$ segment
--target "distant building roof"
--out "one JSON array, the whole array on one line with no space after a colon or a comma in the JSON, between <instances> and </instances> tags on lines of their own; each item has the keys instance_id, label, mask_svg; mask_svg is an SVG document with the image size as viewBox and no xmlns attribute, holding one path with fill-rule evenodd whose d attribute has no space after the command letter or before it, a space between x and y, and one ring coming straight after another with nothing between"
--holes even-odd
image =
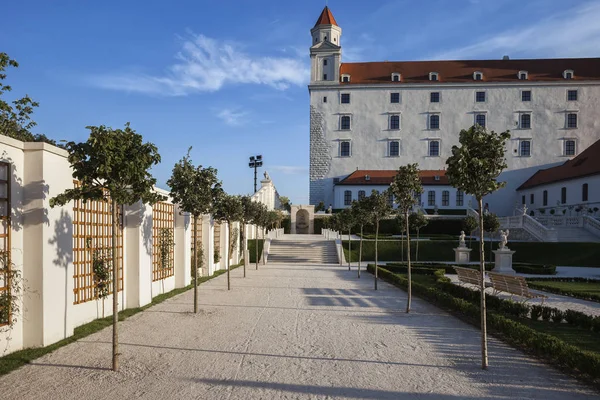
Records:
<instances>
[{"instance_id":1,"label":"distant building roof","mask_svg":"<svg viewBox=\"0 0 600 400\"><path fill-rule=\"evenodd\" d=\"M529 189L534 187L577 178L600 174L600 139L585 150L576 157L559 166L546 169L539 170L520 186L517 190Z\"/></svg>"},{"instance_id":2,"label":"distant building roof","mask_svg":"<svg viewBox=\"0 0 600 400\"><path fill-rule=\"evenodd\" d=\"M600 58L571 58L569 59L519 59L485 60L429 61L371 62L343 63L340 68L340 74L350 74L352 79L348 82L340 82L346 85L361 84L374 84L391 83L401 85L405 83L458 83L515 82L519 81L519 72L527 71L527 81L559 81L568 82L562 74L567 70L573 70L573 81L600 80ZM401 80L396 82L392 81L391 77L392 73L401 73ZM431 72L438 72L438 81L430 81L429 76ZM473 75L476 71L483 74L481 81L475 81Z\"/></svg>"},{"instance_id":3,"label":"distant building roof","mask_svg":"<svg viewBox=\"0 0 600 400\"><path fill-rule=\"evenodd\" d=\"M338 26L336 21L333 15L328 7L326 6L323 10L317 21L315 25L315 27L321 25L333 25Z\"/></svg>"},{"instance_id":4,"label":"distant building roof","mask_svg":"<svg viewBox=\"0 0 600 400\"><path fill-rule=\"evenodd\" d=\"M390 185L397 174L397 170L357 170L336 184L338 185ZM449 185L449 181L445 170L421 170L419 173L422 185Z\"/></svg>"}]
</instances>

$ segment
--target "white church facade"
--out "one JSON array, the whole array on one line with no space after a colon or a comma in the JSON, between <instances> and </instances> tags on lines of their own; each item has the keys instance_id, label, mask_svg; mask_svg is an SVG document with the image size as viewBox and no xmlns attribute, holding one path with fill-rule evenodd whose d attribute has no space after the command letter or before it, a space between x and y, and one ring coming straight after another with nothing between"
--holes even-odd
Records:
<instances>
[{"instance_id":1,"label":"white church facade","mask_svg":"<svg viewBox=\"0 0 600 400\"><path fill-rule=\"evenodd\" d=\"M538 170L559 165L581 153L600 138L600 58L574 59L515 59L452 61L422 61L342 63L342 30L326 6L312 30L310 100L310 205L322 202L335 208L346 208L348 189L352 192L351 199L355 201L361 188L344 189L344 180L356 171L394 171L407 163L418 163L421 170L444 172L452 146L458 144L459 132L477 123L497 132L511 130L511 138L506 151L507 169L500 178L508 183L505 188L485 199L492 211L500 215L511 215L515 206L521 202L517 189ZM452 207L452 201L442 203L442 193L438 193L437 207ZM456 204L456 190L449 189L450 194Z\"/></svg>"}]
</instances>

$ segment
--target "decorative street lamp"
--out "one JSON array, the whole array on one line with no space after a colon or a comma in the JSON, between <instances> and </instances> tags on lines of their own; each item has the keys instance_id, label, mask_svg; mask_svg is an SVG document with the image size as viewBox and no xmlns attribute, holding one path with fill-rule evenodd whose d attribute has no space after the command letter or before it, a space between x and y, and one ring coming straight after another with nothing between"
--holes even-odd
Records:
<instances>
[{"instance_id":1,"label":"decorative street lamp","mask_svg":"<svg viewBox=\"0 0 600 400\"><path fill-rule=\"evenodd\" d=\"M257 189L257 168L262 166L263 162L262 161L262 155L259 155L255 156L251 156L249 159L249 166L250 168L254 168L254 193L256 193Z\"/></svg>"}]
</instances>

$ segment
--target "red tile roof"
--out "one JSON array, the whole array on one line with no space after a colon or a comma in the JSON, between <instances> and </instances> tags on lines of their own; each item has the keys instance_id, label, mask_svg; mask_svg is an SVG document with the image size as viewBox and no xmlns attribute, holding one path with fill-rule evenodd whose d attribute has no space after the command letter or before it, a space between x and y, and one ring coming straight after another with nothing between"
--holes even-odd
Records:
<instances>
[{"instance_id":1,"label":"red tile roof","mask_svg":"<svg viewBox=\"0 0 600 400\"><path fill-rule=\"evenodd\" d=\"M315 27L321 25L333 25L338 26L336 21L333 15L328 7L326 6L323 10L317 21L315 25Z\"/></svg>"},{"instance_id":2,"label":"red tile roof","mask_svg":"<svg viewBox=\"0 0 600 400\"><path fill-rule=\"evenodd\" d=\"M566 81L563 76L564 70L574 70L574 80L600 80L600 58L573 58L571 59L533 59L489 60L437 61L419 61L343 63L340 68L340 74L351 74L351 81L343 84L372 84L393 83L401 85L405 83L424 83L429 82L429 72L438 72L440 83L474 83L473 73L477 71L484 73L482 82L509 82L518 81L518 71L528 71L528 81ZM401 82L392 82L392 73L401 73Z\"/></svg>"},{"instance_id":3,"label":"red tile roof","mask_svg":"<svg viewBox=\"0 0 600 400\"><path fill-rule=\"evenodd\" d=\"M339 182L338 185L390 185L397 173L397 170L357 170ZM423 185L449 185L449 181L445 170L421 170L419 174ZM365 179L367 175L371 178L369 180ZM439 180L434 179L438 176Z\"/></svg>"},{"instance_id":4,"label":"red tile roof","mask_svg":"<svg viewBox=\"0 0 600 400\"><path fill-rule=\"evenodd\" d=\"M518 188L517 190L529 189L538 186L583 177L600 174L600 139L576 157L559 166L546 169L539 170Z\"/></svg>"}]
</instances>

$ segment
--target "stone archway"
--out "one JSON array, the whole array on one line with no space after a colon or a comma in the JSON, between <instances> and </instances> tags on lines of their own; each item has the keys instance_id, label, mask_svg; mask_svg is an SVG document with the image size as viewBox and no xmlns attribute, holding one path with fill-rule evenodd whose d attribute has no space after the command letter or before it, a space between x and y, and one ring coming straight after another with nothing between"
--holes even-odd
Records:
<instances>
[{"instance_id":1,"label":"stone archway","mask_svg":"<svg viewBox=\"0 0 600 400\"><path fill-rule=\"evenodd\" d=\"M299 234L307 234L309 233L310 223L310 216L309 212L305 209L300 209L296 214L296 233Z\"/></svg>"}]
</instances>

